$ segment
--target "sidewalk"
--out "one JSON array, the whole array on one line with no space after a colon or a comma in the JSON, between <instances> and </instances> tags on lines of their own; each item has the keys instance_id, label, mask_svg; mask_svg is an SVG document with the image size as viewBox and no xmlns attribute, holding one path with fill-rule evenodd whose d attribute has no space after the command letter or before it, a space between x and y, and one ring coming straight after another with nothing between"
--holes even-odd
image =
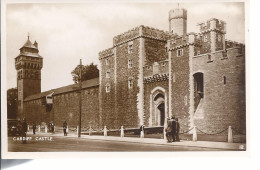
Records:
<instances>
[{"instance_id":1,"label":"sidewalk","mask_svg":"<svg viewBox=\"0 0 260 170\"><path fill-rule=\"evenodd\" d=\"M180 142L166 143L168 142L164 139L146 138L122 137L112 136L97 136L81 135L81 139L101 140L110 141L127 142L138 143L155 144L162 145L179 146L192 147L211 148L229 150L242 150L240 151L246 150L246 144L244 143L232 143L222 142L202 141L195 141L197 142L181 140ZM46 135L50 136L63 137L78 138L77 134L75 133L69 133L68 136L65 136L61 133L57 133L52 134L48 133L37 133L37 135L42 135L46 136ZM28 132L28 134L32 134L32 132Z\"/></svg>"}]
</instances>

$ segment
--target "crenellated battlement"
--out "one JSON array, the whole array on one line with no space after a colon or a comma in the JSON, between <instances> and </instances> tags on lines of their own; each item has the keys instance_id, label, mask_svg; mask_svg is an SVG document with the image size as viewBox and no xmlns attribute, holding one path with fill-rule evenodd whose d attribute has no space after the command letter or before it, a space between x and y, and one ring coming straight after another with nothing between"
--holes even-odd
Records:
<instances>
[{"instance_id":1,"label":"crenellated battlement","mask_svg":"<svg viewBox=\"0 0 260 170\"><path fill-rule=\"evenodd\" d=\"M99 53L99 60L100 60L106 57L111 56L114 54L113 49L114 48L110 48L105 50L104 50L100 52Z\"/></svg>"},{"instance_id":2,"label":"crenellated battlement","mask_svg":"<svg viewBox=\"0 0 260 170\"><path fill-rule=\"evenodd\" d=\"M226 22L223 21L215 18L213 18L206 21L207 22L198 23L197 25L199 28L200 33L202 34L207 32L214 31L219 32L225 34L226 32Z\"/></svg>"},{"instance_id":3,"label":"crenellated battlement","mask_svg":"<svg viewBox=\"0 0 260 170\"><path fill-rule=\"evenodd\" d=\"M195 40L196 34L192 32L190 33L189 33L184 36L177 36L173 39L172 39L169 41L168 42L170 45L170 49L169 49L170 51L173 50L185 47L195 43Z\"/></svg>"},{"instance_id":4,"label":"crenellated battlement","mask_svg":"<svg viewBox=\"0 0 260 170\"><path fill-rule=\"evenodd\" d=\"M138 37L139 35L139 28L143 26L139 26L137 27L136 27L123 33L118 35L113 38L113 45L116 46L126 42L130 40Z\"/></svg>"},{"instance_id":5,"label":"crenellated battlement","mask_svg":"<svg viewBox=\"0 0 260 170\"><path fill-rule=\"evenodd\" d=\"M246 46L242 43L241 43L234 41L229 40L225 40L225 43L226 49L231 48L237 48L235 47L243 48L241 47Z\"/></svg>"},{"instance_id":6,"label":"crenellated battlement","mask_svg":"<svg viewBox=\"0 0 260 170\"><path fill-rule=\"evenodd\" d=\"M115 46L117 46L140 37L149 38L161 41L165 41L165 42L170 39L176 36L176 35L170 33L166 31L165 31L150 27L141 25L141 26L136 27L128 31L118 35L113 38L114 47Z\"/></svg>"},{"instance_id":7,"label":"crenellated battlement","mask_svg":"<svg viewBox=\"0 0 260 170\"><path fill-rule=\"evenodd\" d=\"M162 41L166 41L175 37L177 35L173 34L172 34L166 31L161 30L146 26L143 26L142 29L142 36L146 38L150 38Z\"/></svg>"}]
</instances>

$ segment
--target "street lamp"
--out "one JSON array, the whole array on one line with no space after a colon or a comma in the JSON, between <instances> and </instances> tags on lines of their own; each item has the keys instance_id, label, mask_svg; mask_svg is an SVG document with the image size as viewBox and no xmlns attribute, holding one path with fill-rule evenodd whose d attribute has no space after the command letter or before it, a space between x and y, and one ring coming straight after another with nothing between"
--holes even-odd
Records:
<instances>
[{"instance_id":1,"label":"street lamp","mask_svg":"<svg viewBox=\"0 0 260 170\"><path fill-rule=\"evenodd\" d=\"M81 137L81 114L82 110L81 112L82 106L82 61L80 58L80 69L79 84L79 96L80 94L79 99L79 126L78 133L78 137Z\"/></svg>"}]
</instances>

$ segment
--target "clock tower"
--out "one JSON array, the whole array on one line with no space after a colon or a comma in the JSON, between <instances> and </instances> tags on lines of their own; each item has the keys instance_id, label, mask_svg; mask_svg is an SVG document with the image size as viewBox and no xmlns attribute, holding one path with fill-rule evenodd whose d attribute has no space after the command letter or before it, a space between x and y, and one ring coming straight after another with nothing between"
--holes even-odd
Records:
<instances>
[{"instance_id":1,"label":"clock tower","mask_svg":"<svg viewBox=\"0 0 260 170\"><path fill-rule=\"evenodd\" d=\"M26 117L26 113L23 112L24 108L24 99L28 96L39 93L41 93L41 71L43 62L43 58L38 54L39 50L38 49L38 44L36 41L32 44L30 40L30 39L29 35L28 38L26 42L20 49L20 53L15 59L15 67L17 71L17 79L18 101L18 113L17 118L21 118Z\"/></svg>"}]
</instances>

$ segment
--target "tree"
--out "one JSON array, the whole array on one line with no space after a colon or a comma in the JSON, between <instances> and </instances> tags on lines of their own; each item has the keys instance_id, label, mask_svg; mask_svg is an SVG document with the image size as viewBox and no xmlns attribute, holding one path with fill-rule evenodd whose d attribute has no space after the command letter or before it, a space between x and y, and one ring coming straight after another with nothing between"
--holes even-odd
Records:
<instances>
[{"instance_id":1,"label":"tree","mask_svg":"<svg viewBox=\"0 0 260 170\"><path fill-rule=\"evenodd\" d=\"M96 64L95 66L92 61L92 63L89 65L82 65L82 81L83 81L99 77L99 71ZM73 79L74 83L78 83L79 82L80 70L80 65L79 65L71 72Z\"/></svg>"},{"instance_id":2,"label":"tree","mask_svg":"<svg viewBox=\"0 0 260 170\"><path fill-rule=\"evenodd\" d=\"M17 88L10 88L12 89L8 89L7 92L7 118L10 119L15 119L17 114L18 108L17 102L18 100L18 93Z\"/></svg>"}]
</instances>

